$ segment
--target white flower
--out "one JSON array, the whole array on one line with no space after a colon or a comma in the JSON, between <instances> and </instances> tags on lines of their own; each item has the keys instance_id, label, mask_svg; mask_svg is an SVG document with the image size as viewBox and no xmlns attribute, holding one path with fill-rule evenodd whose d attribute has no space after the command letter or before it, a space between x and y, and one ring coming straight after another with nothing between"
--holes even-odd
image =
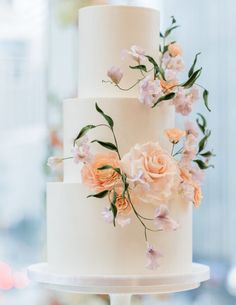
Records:
<instances>
[{"instance_id":1,"label":"white flower","mask_svg":"<svg viewBox=\"0 0 236 305\"><path fill-rule=\"evenodd\" d=\"M51 156L53 157L49 157L47 163L48 166L53 169L60 165L61 165L62 161L63 163L64 158L59 156Z\"/></svg>"}]
</instances>

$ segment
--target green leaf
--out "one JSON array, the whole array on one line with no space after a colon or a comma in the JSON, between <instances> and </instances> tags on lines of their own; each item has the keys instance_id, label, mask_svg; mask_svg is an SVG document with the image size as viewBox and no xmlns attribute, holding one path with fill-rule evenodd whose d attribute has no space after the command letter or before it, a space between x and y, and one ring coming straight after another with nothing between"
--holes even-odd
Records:
<instances>
[{"instance_id":1,"label":"green leaf","mask_svg":"<svg viewBox=\"0 0 236 305\"><path fill-rule=\"evenodd\" d=\"M97 127L96 125L88 125L84 127L80 130L80 131L76 138L75 137L74 143L79 139L82 137L90 130Z\"/></svg>"},{"instance_id":2,"label":"green leaf","mask_svg":"<svg viewBox=\"0 0 236 305\"><path fill-rule=\"evenodd\" d=\"M188 76L191 77L191 76L194 72L195 67L197 62L198 57L201 53L200 52L196 54L195 57L194 61L188 73Z\"/></svg>"},{"instance_id":3,"label":"green leaf","mask_svg":"<svg viewBox=\"0 0 236 305\"><path fill-rule=\"evenodd\" d=\"M108 123L111 128L115 127L114 126L114 123L111 117L105 114L102 110L98 105L96 102L96 109L105 119Z\"/></svg>"},{"instance_id":4,"label":"green leaf","mask_svg":"<svg viewBox=\"0 0 236 305\"><path fill-rule=\"evenodd\" d=\"M98 198L103 198L107 195L109 191L108 190L104 190L106 191L103 191L99 193L95 194L90 194L92 195L87 196L87 198L93 197Z\"/></svg>"},{"instance_id":5,"label":"green leaf","mask_svg":"<svg viewBox=\"0 0 236 305\"><path fill-rule=\"evenodd\" d=\"M99 170L103 170L112 169L116 172L121 175L121 170L119 168L115 168L109 165L105 165L99 168L96 169Z\"/></svg>"},{"instance_id":6,"label":"green leaf","mask_svg":"<svg viewBox=\"0 0 236 305\"><path fill-rule=\"evenodd\" d=\"M179 27L178 25L173 25L175 26L172 26L166 30L164 36L165 38L169 36L173 30Z\"/></svg>"},{"instance_id":7,"label":"green leaf","mask_svg":"<svg viewBox=\"0 0 236 305\"><path fill-rule=\"evenodd\" d=\"M200 129L204 135L206 133L206 129L207 123L205 118L202 114L198 113L196 114L200 117L196 119L197 124ZM200 122L200 118L201 120L203 122Z\"/></svg>"},{"instance_id":8,"label":"green leaf","mask_svg":"<svg viewBox=\"0 0 236 305\"><path fill-rule=\"evenodd\" d=\"M147 72L147 69L145 65L139 65L135 66L128 66L132 69L137 69L142 71Z\"/></svg>"},{"instance_id":9,"label":"green leaf","mask_svg":"<svg viewBox=\"0 0 236 305\"><path fill-rule=\"evenodd\" d=\"M168 45L167 45L163 47L163 55L168 49Z\"/></svg>"},{"instance_id":10,"label":"green leaf","mask_svg":"<svg viewBox=\"0 0 236 305\"><path fill-rule=\"evenodd\" d=\"M203 160L197 159L199 160L193 160L194 162L198 164L199 168L203 170L207 169L211 167L214 168L214 165L209 165L202 161Z\"/></svg>"},{"instance_id":11,"label":"green leaf","mask_svg":"<svg viewBox=\"0 0 236 305\"><path fill-rule=\"evenodd\" d=\"M127 177L124 173L122 176L122 180L124 187L122 194L122 197L125 198L125 195L128 189L129 185L127 182Z\"/></svg>"},{"instance_id":12,"label":"green leaf","mask_svg":"<svg viewBox=\"0 0 236 305\"><path fill-rule=\"evenodd\" d=\"M113 167L109 165L105 165L96 169L98 170L102 170L113 169Z\"/></svg>"},{"instance_id":13,"label":"green leaf","mask_svg":"<svg viewBox=\"0 0 236 305\"><path fill-rule=\"evenodd\" d=\"M94 140L90 142L93 143L97 143L106 148L110 150L117 151L117 148L113 143L100 141L98 140Z\"/></svg>"},{"instance_id":14,"label":"green leaf","mask_svg":"<svg viewBox=\"0 0 236 305\"><path fill-rule=\"evenodd\" d=\"M202 69L201 67L200 69L196 70L189 78L186 82L182 83L180 86L184 87L186 89L191 88L199 77L200 77Z\"/></svg>"},{"instance_id":15,"label":"green leaf","mask_svg":"<svg viewBox=\"0 0 236 305\"><path fill-rule=\"evenodd\" d=\"M113 222L114 226L116 226L116 222L115 222L117 215L118 211L117 210L116 203L117 195L115 191L113 192L113 196L111 204L111 210L113 214Z\"/></svg>"},{"instance_id":16,"label":"green leaf","mask_svg":"<svg viewBox=\"0 0 236 305\"><path fill-rule=\"evenodd\" d=\"M210 151L206 151L208 152L201 153L200 156L207 158L217 156L215 154Z\"/></svg>"},{"instance_id":17,"label":"green leaf","mask_svg":"<svg viewBox=\"0 0 236 305\"><path fill-rule=\"evenodd\" d=\"M153 108L158 104L163 101L169 100L174 98L175 94L174 92L169 92L171 93L167 93L167 94L162 96L156 101L152 107Z\"/></svg>"},{"instance_id":18,"label":"green leaf","mask_svg":"<svg viewBox=\"0 0 236 305\"><path fill-rule=\"evenodd\" d=\"M207 142L208 138L210 137L211 133L209 130L208 133L203 137L199 143L199 145L198 154L205 149Z\"/></svg>"},{"instance_id":19,"label":"green leaf","mask_svg":"<svg viewBox=\"0 0 236 305\"><path fill-rule=\"evenodd\" d=\"M172 24L176 23L176 20L174 16L171 16L172 22Z\"/></svg>"},{"instance_id":20,"label":"green leaf","mask_svg":"<svg viewBox=\"0 0 236 305\"><path fill-rule=\"evenodd\" d=\"M160 32L160 37L163 38L164 38L164 34L163 36L162 32Z\"/></svg>"},{"instance_id":21,"label":"green leaf","mask_svg":"<svg viewBox=\"0 0 236 305\"><path fill-rule=\"evenodd\" d=\"M211 108L210 110L208 103L208 98L209 94L208 90L204 89L203 94L204 103L209 112L211 112Z\"/></svg>"},{"instance_id":22,"label":"green leaf","mask_svg":"<svg viewBox=\"0 0 236 305\"><path fill-rule=\"evenodd\" d=\"M151 64L153 65L154 69L154 78L155 78L159 75L157 74L162 72L161 71L158 64L157 63L154 59L153 57L146 55L146 57Z\"/></svg>"}]
</instances>

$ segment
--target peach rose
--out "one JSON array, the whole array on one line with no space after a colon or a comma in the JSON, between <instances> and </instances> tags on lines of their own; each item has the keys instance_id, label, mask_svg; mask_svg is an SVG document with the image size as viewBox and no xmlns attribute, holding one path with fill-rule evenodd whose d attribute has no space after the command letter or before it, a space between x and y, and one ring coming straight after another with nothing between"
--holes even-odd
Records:
<instances>
[{"instance_id":1,"label":"peach rose","mask_svg":"<svg viewBox=\"0 0 236 305\"><path fill-rule=\"evenodd\" d=\"M183 52L181 46L179 44L175 43L171 43L170 45L169 43L168 50L169 54L173 57L175 57L179 55L181 56Z\"/></svg>"},{"instance_id":2,"label":"peach rose","mask_svg":"<svg viewBox=\"0 0 236 305\"><path fill-rule=\"evenodd\" d=\"M165 132L166 136L169 138L170 142L172 142L174 144L178 143L180 139L186 135L186 132L183 130L176 128L172 128L170 129L166 129Z\"/></svg>"},{"instance_id":3,"label":"peach rose","mask_svg":"<svg viewBox=\"0 0 236 305\"><path fill-rule=\"evenodd\" d=\"M113 152L108 152L106 153L100 153L96 155L95 156L90 162L85 164L81 171L82 179L83 183L91 189L97 192L100 192L106 190L111 190L119 178L119 174L112 169L100 170L97 169L105 165L109 165L113 167L118 167L119 165L119 161L117 153Z\"/></svg>"},{"instance_id":4,"label":"peach rose","mask_svg":"<svg viewBox=\"0 0 236 305\"><path fill-rule=\"evenodd\" d=\"M119 185L118 187L115 187L116 197L116 206L118 211L118 215L128 215L131 211L131 206L129 201L126 195L123 199L122 192L123 194L123 185ZM112 201L113 196L114 192L115 191L111 191L109 195L110 202L111 201Z\"/></svg>"},{"instance_id":5,"label":"peach rose","mask_svg":"<svg viewBox=\"0 0 236 305\"><path fill-rule=\"evenodd\" d=\"M173 190L179 182L179 170L176 162L174 158L164 150L161 147L158 143L151 142L141 145L137 144L121 159L121 168L127 176L129 182L134 189L134 193L143 201L157 203L157 201L162 201L162 203L169 199L172 196Z\"/></svg>"},{"instance_id":6,"label":"peach rose","mask_svg":"<svg viewBox=\"0 0 236 305\"><path fill-rule=\"evenodd\" d=\"M201 187L197 184L195 184L193 185L194 189L194 195L193 202L195 206L195 207L199 207L202 199L202 194Z\"/></svg>"}]
</instances>

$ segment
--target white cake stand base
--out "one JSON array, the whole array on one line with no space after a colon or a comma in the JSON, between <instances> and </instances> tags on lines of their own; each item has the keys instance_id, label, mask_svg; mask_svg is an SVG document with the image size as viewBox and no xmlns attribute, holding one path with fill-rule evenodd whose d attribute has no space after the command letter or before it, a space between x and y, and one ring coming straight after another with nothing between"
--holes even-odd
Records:
<instances>
[{"instance_id":1,"label":"white cake stand base","mask_svg":"<svg viewBox=\"0 0 236 305\"><path fill-rule=\"evenodd\" d=\"M193 263L192 268L192 272L184 274L162 275L138 276L84 276L68 275L52 272L49 268L47 263L42 263L33 265L28 268L28 274L30 279L34 282L36 282L44 286L49 289L66 291L67 292L91 294L109 294L110 296L111 305L131 305L131 296L135 294L160 294L177 292L190 290L199 287L202 282L207 281L210 277L209 267L204 265Z\"/></svg>"}]
</instances>

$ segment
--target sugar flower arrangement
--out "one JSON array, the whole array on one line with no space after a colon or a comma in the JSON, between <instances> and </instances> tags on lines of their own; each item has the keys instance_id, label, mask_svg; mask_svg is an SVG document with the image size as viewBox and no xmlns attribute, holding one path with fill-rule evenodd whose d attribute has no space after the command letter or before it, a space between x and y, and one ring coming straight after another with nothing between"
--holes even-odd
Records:
<instances>
[{"instance_id":1,"label":"sugar flower arrangement","mask_svg":"<svg viewBox=\"0 0 236 305\"><path fill-rule=\"evenodd\" d=\"M149 243L149 232L174 231L180 227L177 220L172 218L169 212L168 205L178 196L187 202L192 202L195 207L199 207L202 197L201 186L204 176L204 171L213 165L208 162L213 155L212 151L207 149L207 143L211 133L207 126L206 118L199 113L196 122L186 121L184 129L172 128L165 130L165 135L172 144L172 151L168 152L161 147L158 142L150 142L137 144L122 156L119 149L119 144L114 129L115 124L112 118L101 109L96 102L96 111L104 118L104 123L97 125L90 124L82 128L75 139L71 157L49 157L48 166L55 167L66 159L74 159L74 163L83 163L81 174L83 183L93 192L87 197L106 198L107 204L102 212L102 216L107 223L124 227L131 223L132 215L137 218L143 228L145 241L147 245L146 255L147 259L147 268L156 269L159 264L159 258L163 255ZM203 90L203 99L206 107L210 111L208 104L208 91L196 82L200 76L202 68L195 70L199 53L195 57L194 61L188 73L188 79L182 83L178 81L178 74L184 70L184 65L182 57L182 48L175 42L166 43L169 35L177 26L174 17L172 17L172 25L161 35L162 41L160 48L160 65L140 47L133 46L128 50L122 50L122 58L130 57L137 63L130 69L139 70L141 77L128 88L122 88L121 83L123 73L120 68L113 66L106 72L111 81L103 81L111 83L121 90L131 90L134 86L139 86L139 101L147 107L158 107L160 103L168 103L174 105L176 112L186 116L192 111L193 106L199 98L198 87ZM96 139L90 142L87 135L89 131L96 128L108 128L111 133L112 142L106 142ZM143 214L138 203L153 204L156 208L151 218ZM106 150L102 153L93 154L90 147L94 143L100 145ZM148 62L151 67L147 68ZM199 132L201 136L199 141Z\"/></svg>"}]
</instances>

